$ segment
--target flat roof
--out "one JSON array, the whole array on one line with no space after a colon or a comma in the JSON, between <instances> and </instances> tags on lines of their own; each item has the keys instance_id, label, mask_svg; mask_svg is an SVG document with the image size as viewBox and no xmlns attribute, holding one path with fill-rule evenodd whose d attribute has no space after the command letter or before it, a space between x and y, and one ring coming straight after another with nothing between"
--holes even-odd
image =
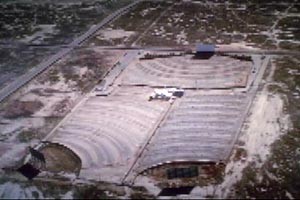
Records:
<instances>
[{"instance_id":1,"label":"flat roof","mask_svg":"<svg viewBox=\"0 0 300 200\"><path fill-rule=\"evenodd\" d=\"M199 52L215 52L215 45L211 44L197 44L196 47L196 51Z\"/></svg>"}]
</instances>

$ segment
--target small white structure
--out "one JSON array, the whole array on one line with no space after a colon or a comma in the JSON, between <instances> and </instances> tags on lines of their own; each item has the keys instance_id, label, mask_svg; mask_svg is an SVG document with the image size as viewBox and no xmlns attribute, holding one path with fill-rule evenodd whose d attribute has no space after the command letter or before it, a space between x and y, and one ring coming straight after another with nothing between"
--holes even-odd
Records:
<instances>
[{"instance_id":1,"label":"small white structure","mask_svg":"<svg viewBox=\"0 0 300 200\"><path fill-rule=\"evenodd\" d=\"M184 91L183 89L173 88L165 88L163 89L155 89L151 94L149 97L149 101L153 100L154 99L170 100L175 98L178 97L182 97L184 93Z\"/></svg>"}]
</instances>

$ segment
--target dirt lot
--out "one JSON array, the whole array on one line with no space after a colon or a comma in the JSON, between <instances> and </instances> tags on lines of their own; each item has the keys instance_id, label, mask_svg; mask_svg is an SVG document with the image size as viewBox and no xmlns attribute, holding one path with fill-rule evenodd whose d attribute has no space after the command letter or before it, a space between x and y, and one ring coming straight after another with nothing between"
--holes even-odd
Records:
<instances>
[{"instance_id":1,"label":"dirt lot","mask_svg":"<svg viewBox=\"0 0 300 200\"><path fill-rule=\"evenodd\" d=\"M46 159L46 163L45 170L55 173L61 173L59 172L68 173L74 173L78 175L80 171L81 167L81 162L79 158L71 151L63 146L58 145L54 144L48 144L40 150L44 155Z\"/></svg>"}]
</instances>

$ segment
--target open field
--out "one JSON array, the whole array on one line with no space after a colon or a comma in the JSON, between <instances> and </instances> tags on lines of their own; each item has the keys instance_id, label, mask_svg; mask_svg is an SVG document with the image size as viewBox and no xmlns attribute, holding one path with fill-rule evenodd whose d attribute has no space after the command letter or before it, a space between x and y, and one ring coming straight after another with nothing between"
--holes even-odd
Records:
<instances>
[{"instance_id":1,"label":"open field","mask_svg":"<svg viewBox=\"0 0 300 200\"><path fill-rule=\"evenodd\" d=\"M169 4L171 3L160 1L162 2L150 2L152 1L140 4L130 12L129 12L118 19L114 22L108 25L91 39L88 43L90 45L116 45L121 44L130 45L136 40L137 40L141 33L149 27L156 18L160 16L161 12L173 4ZM115 32L110 31L115 29ZM108 35L105 37L106 33Z\"/></svg>"},{"instance_id":2,"label":"open field","mask_svg":"<svg viewBox=\"0 0 300 200\"><path fill-rule=\"evenodd\" d=\"M34 44L48 44L53 45L69 44L75 37L80 35L90 27L103 19L107 15L113 11L129 3L131 0L127 0L116 3L115 1L94 1L86 2L82 1L64 2L38 2L29 4L25 2L0 3L0 40L6 43L10 40L14 41L15 40L22 42Z\"/></svg>"},{"instance_id":3,"label":"open field","mask_svg":"<svg viewBox=\"0 0 300 200\"><path fill-rule=\"evenodd\" d=\"M25 73L48 57L49 56L54 53L59 49L57 48L47 48L49 49L41 48L36 48L25 47L21 48L6 48L0 49L1 56L0 61L0 89L2 89L16 78Z\"/></svg>"},{"instance_id":4,"label":"open field","mask_svg":"<svg viewBox=\"0 0 300 200\"><path fill-rule=\"evenodd\" d=\"M233 1L227 2L194 2L184 3L179 1L173 5L165 2L150 3L146 3L138 7L131 12L106 27L114 30L125 31L123 37L115 38L106 38L97 36L91 40L91 44L120 45L157 46L171 46L192 45L198 42L221 44L240 43L245 43L251 46L274 49L278 48L299 50L299 36L297 24L300 16L298 15L299 3L295 2L285 3L281 3L255 2L249 1L237 4ZM125 35L126 31L132 33L131 35ZM131 19L128 24L127 19Z\"/></svg>"},{"instance_id":5,"label":"open field","mask_svg":"<svg viewBox=\"0 0 300 200\"><path fill-rule=\"evenodd\" d=\"M77 37L81 35L92 26L98 23L108 15L119 8L130 3L130 0L124 0L117 3L113 1L104 1L98 2L94 1L58 2L37 2L33 3L20 2L0 3L0 50L1 54L0 63L0 89L16 78L27 72L35 66L56 53L62 49L61 45L65 45L70 43Z\"/></svg>"}]
</instances>

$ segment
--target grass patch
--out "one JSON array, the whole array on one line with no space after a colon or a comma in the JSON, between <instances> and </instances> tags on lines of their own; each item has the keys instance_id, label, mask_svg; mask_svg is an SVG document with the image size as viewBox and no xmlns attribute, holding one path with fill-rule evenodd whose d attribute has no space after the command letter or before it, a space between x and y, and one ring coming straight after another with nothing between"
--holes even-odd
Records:
<instances>
[{"instance_id":1,"label":"grass patch","mask_svg":"<svg viewBox=\"0 0 300 200\"><path fill-rule=\"evenodd\" d=\"M130 199L140 199L138 200L143 199L156 199L155 196L143 193L144 192L132 192L130 196Z\"/></svg>"},{"instance_id":2,"label":"grass patch","mask_svg":"<svg viewBox=\"0 0 300 200\"><path fill-rule=\"evenodd\" d=\"M279 43L279 47L283 49L289 50L300 51L300 45L296 43L293 43L289 41L282 41Z\"/></svg>"},{"instance_id":3,"label":"grass patch","mask_svg":"<svg viewBox=\"0 0 300 200\"><path fill-rule=\"evenodd\" d=\"M79 199L117 199L117 197L113 195L109 197L105 191L106 190L99 189L97 186L93 185L87 185L89 186L79 187L74 193L74 198Z\"/></svg>"},{"instance_id":4,"label":"grass patch","mask_svg":"<svg viewBox=\"0 0 300 200\"><path fill-rule=\"evenodd\" d=\"M60 80L59 71L57 69L53 69L49 71L49 77L48 75L50 83L52 84L56 83Z\"/></svg>"},{"instance_id":5,"label":"grass patch","mask_svg":"<svg viewBox=\"0 0 300 200\"><path fill-rule=\"evenodd\" d=\"M240 160L246 158L248 154L247 155L247 151L243 148L240 148L240 147L236 149L234 158L233 159L235 162Z\"/></svg>"},{"instance_id":6,"label":"grass patch","mask_svg":"<svg viewBox=\"0 0 300 200\"><path fill-rule=\"evenodd\" d=\"M19 136L17 136L19 141L22 142L26 143L31 141L33 139L42 139L37 131L38 130L30 129L28 130L24 130L17 135Z\"/></svg>"},{"instance_id":7,"label":"grass patch","mask_svg":"<svg viewBox=\"0 0 300 200\"><path fill-rule=\"evenodd\" d=\"M4 116L5 118L9 118L12 119L20 117L28 117L35 113L35 112L39 110L43 107L43 103L39 101L23 101L15 100L11 102L5 107Z\"/></svg>"}]
</instances>

